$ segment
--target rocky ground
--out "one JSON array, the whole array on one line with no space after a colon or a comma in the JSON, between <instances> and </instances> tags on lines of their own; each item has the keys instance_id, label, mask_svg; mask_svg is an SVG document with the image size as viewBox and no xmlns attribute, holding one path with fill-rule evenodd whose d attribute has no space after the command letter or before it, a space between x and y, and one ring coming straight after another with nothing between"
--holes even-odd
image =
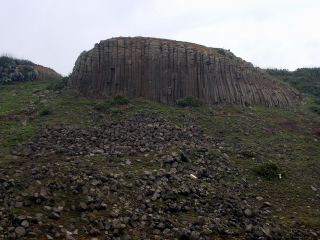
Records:
<instances>
[{"instance_id":1,"label":"rocky ground","mask_svg":"<svg viewBox=\"0 0 320 240\"><path fill-rule=\"evenodd\" d=\"M193 119L185 118L185 125L176 126L153 111L138 111L128 118L115 123L107 119L99 126L76 127L65 124L44 125L38 129L40 136L23 145L18 144L13 153L14 157L1 165L0 172L0 239L188 239L194 240L207 239L313 239L320 235L320 231L297 224L290 227L279 223L275 218L274 198L255 194L250 191L259 178L246 179L250 170L239 167L235 160L245 158L238 149L222 144L220 138L206 135L203 130L190 124Z\"/></svg>"}]
</instances>

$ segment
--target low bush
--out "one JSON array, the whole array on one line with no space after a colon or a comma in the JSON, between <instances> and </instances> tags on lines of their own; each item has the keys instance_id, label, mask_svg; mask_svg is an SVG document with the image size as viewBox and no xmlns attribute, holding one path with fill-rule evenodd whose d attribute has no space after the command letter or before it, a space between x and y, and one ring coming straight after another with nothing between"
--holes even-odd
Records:
<instances>
[{"instance_id":1,"label":"low bush","mask_svg":"<svg viewBox=\"0 0 320 240\"><path fill-rule=\"evenodd\" d=\"M106 102L100 102L102 103L98 103L92 108L95 110L100 112L104 112L104 113L108 111L110 107L110 103Z\"/></svg>"},{"instance_id":2,"label":"low bush","mask_svg":"<svg viewBox=\"0 0 320 240\"><path fill-rule=\"evenodd\" d=\"M249 150L243 150L241 153L246 157L254 157L257 155L255 153Z\"/></svg>"},{"instance_id":3,"label":"low bush","mask_svg":"<svg viewBox=\"0 0 320 240\"><path fill-rule=\"evenodd\" d=\"M319 116L320 114L320 106L316 105L310 105L309 108L310 110L318 114Z\"/></svg>"},{"instance_id":4,"label":"low bush","mask_svg":"<svg viewBox=\"0 0 320 240\"><path fill-rule=\"evenodd\" d=\"M218 53L223 55L227 55L226 54L225 50L220 48L220 49L217 50Z\"/></svg>"},{"instance_id":5,"label":"low bush","mask_svg":"<svg viewBox=\"0 0 320 240\"><path fill-rule=\"evenodd\" d=\"M269 162L263 162L261 163L260 163L252 169L257 173L255 174L257 174L264 177L268 179L273 179L271 178L279 177L279 174L284 175L284 170L275 163Z\"/></svg>"},{"instance_id":6,"label":"low bush","mask_svg":"<svg viewBox=\"0 0 320 240\"><path fill-rule=\"evenodd\" d=\"M95 104L96 105L92 108L96 111L102 112L103 113L107 113L111 112L113 114L117 114L114 112L120 111L119 109L115 110L117 108L111 108L112 106L123 105L129 104L131 101L128 97L118 94L114 96L111 102L109 100Z\"/></svg>"},{"instance_id":7,"label":"low bush","mask_svg":"<svg viewBox=\"0 0 320 240\"><path fill-rule=\"evenodd\" d=\"M111 104L114 105L125 105L130 103L132 101L129 98L123 95L119 94L118 94L114 96L112 101Z\"/></svg>"},{"instance_id":8,"label":"low bush","mask_svg":"<svg viewBox=\"0 0 320 240\"><path fill-rule=\"evenodd\" d=\"M33 65L34 65L31 61L18 59L6 54L7 55L2 55L0 58L0 85L3 84L9 84L13 82L21 82L32 81L38 78L40 76L39 75L38 71L34 69Z\"/></svg>"},{"instance_id":9,"label":"low bush","mask_svg":"<svg viewBox=\"0 0 320 240\"><path fill-rule=\"evenodd\" d=\"M65 78L61 78L61 79L50 82L50 83L46 88L46 90L59 91L60 91L67 85L69 78L70 77L63 77Z\"/></svg>"},{"instance_id":10,"label":"low bush","mask_svg":"<svg viewBox=\"0 0 320 240\"><path fill-rule=\"evenodd\" d=\"M51 114L51 110L49 109L43 109L43 110L39 112L39 116L43 116L50 115Z\"/></svg>"},{"instance_id":11,"label":"low bush","mask_svg":"<svg viewBox=\"0 0 320 240\"><path fill-rule=\"evenodd\" d=\"M111 108L110 110L110 114L113 116L117 116L122 114L124 112L120 109L116 108Z\"/></svg>"},{"instance_id":12,"label":"low bush","mask_svg":"<svg viewBox=\"0 0 320 240\"><path fill-rule=\"evenodd\" d=\"M197 98L193 96L188 96L177 100L175 104L178 106L183 107L199 107L203 105L204 104L204 100L199 98Z\"/></svg>"}]
</instances>

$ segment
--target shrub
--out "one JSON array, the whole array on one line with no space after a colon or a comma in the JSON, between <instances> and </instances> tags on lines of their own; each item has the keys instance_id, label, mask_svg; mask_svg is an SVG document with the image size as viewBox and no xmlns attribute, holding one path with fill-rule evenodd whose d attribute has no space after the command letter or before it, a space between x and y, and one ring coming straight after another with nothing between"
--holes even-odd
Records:
<instances>
[{"instance_id":1,"label":"shrub","mask_svg":"<svg viewBox=\"0 0 320 240\"><path fill-rule=\"evenodd\" d=\"M39 112L39 116L43 116L50 115L51 114L51 110L49 109L43 109L43 110Z\"/></svg>"},{"instance_id":2,"label":"shrub","mask_svg":"<svg viewBox=\"0 0 320 240\"><path fill-rule=\"evenodd\" d=\"M320 115L320 106L316 105L312 105L308 107L310 108L309 109L314 112Z\"/></svg>"},{"instance_id":3,"label":"shrub","mask_svg":"<svg viewBox=\"0 0 320 240\"><path fill-rule=\"evenodd\" d=\"M110 110L110 114L113 116L117 116L122 114L124 112L120 109L116 108L111 108Z\"/></svg>"},{"instance_id":4,"label":"shrub","mask_svg":"<svg viewBox=\"0 0 320 240\"><path fill-rule=\"evenodd\" d=\"M319 114L320 114L320 107L316 105L313 105L309 106L309 109L313 112Z\"/></svg>"},{"instance_id":5,"label":"shrub","mask_svg":"<svg viewBox=\"0 0 320 240\"><path fill-rule=\"evenodd\" d=\"M283 169L278 166L277 164L270 162L263 162L261 163L260 163L253 169L257 174L262 176L268 179L271 179L279 176L279 174L285 175Z\"/></svg>"},{"instance_id":6,"label":"shrub","mask_svg":"<svg viewBox=\"0 0 320 240\"><path fill-rule=\"evenodd\" d=\"M13 82L18 82L31 81L38 78L38 71L34 69L32 61L16 59L11 56L7 54L8 55L2 55L0 58L0 84L9 84Z\"/></svg>"},{"instance_id":7,"label":"shrub","mask_svg":"<svg viewBox=\"0 0 320 240\"><path fill-rule=\"evenodd\" d=\"M200 99L192 96L188 96L177 100L175 104L181 107L199 107L203 105L204 103L203 99Z\"/></svg>"},{"instance_id":8,"label":"shrub","mask_svg":"<svg viewBox=\"0 0 320 240\"><path fill-rule=\"evenodd\" d=\"M112 101L111 104L114 105L125 105L130 103L131 102L129 98L123 95L119 94L118 94L114 96Z\"/></svg>"},{"instance_id":9,"label":"shrub","mask_svg":"<svg viewBox=\"0 0 320 240\"><path fill-rule=\"evenodd\" d=\"M320 105L320 98L316 98L314 102L315 104Z\"/></svg>"},{"instance_id":10,"label":"shrub","mask_svg":"<svg viewBox=\"0 0 320 240\"><path fill-rule=\"evenodd\" d=\"M102 103L98 103L92 108L95 110L101 112L107 112L110 107L110 103L106 102L100 102Z\"/></svg>"},{"instance_id":11,"label":"shrub","mask_svg":"<svg viewBox=\"0 0 320 240\"><path fill-rule=\"evenodd\" d=\"M64 77L58 80L55 80L51 82L50 83L46 88L46 90L59 91L60 91L67 85L69 78L70 77Z\"/></svg>"},{"instance_id":12,"label":"shrub","mask_svg":"<svg viewBox=\"0 0 320 240\"><path fill-rule=\"evenodd\" d=\"M254 157L257 155L255 153L249 150L243 150L241 153L246 157Z\"/></svg>"},{"instance_id":13,"label":"shrub","mask_svg":"<svg viewBox=\"0 0 320 240\"><path fill-rule=\"evenodd\" d=\"M225 50L220 48L220 49L217 50L218 53L223 55L227 55L226 54Z\"/></svg>"}]
</instances>

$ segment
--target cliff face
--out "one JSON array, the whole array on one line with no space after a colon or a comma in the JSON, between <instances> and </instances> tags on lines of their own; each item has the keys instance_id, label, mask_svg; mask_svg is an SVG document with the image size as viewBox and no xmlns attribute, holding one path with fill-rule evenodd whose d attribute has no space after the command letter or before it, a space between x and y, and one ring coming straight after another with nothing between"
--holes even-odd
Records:
<instances>
[{"instance_id":1,"label":"cliff face","mask_svg":"<svg viewBox=\"0 0 320 240\"><path fill-rule=\"evenodd\" d=\"M302 98L300 93L288 85L283 84L273 79L262 70L238 58L228 51L220 49L209 48L196 44L160 39L138 37L134 38L124 38L120 37L106 40L96 44L92 50L82 52L76 62L68 86L89 98L105 99L116 94L121 94L131 97L142 97L153 101L165 103L173 103L178 99L190 95L204 99L207 103L263 104L261 105L282 107L296 105L301 103Z\"/></svg>"}]
</instances>

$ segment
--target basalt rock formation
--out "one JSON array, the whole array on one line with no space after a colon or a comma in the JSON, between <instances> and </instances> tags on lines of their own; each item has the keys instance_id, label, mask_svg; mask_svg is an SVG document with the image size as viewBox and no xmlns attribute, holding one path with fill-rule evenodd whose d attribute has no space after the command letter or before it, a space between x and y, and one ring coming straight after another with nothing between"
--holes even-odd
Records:
<instances>
[{"instance_id":1,"label":"basalt rock formation","mask_svg":"<svg viewBox=\"0 0 320 240\"><path fill-rule=\"evenodd\" d=\"M288 85L283 84L270 77L264 70L255 67L250 63L244 61L227 50L215 48L210 48L195 44L169 40L138 37L120 37L102 41L91 50L82 52L76 62L68 86L89 98L105 99L116 94L121 94L131 97L142 97L153 101L172 104L178 99L191 95L203 99L208 103L230 103L250 105L255 104L261 104L270 107L274 106L283 107L301 104L302 96L298 91Z\"/></svg>"}]
</instances>

